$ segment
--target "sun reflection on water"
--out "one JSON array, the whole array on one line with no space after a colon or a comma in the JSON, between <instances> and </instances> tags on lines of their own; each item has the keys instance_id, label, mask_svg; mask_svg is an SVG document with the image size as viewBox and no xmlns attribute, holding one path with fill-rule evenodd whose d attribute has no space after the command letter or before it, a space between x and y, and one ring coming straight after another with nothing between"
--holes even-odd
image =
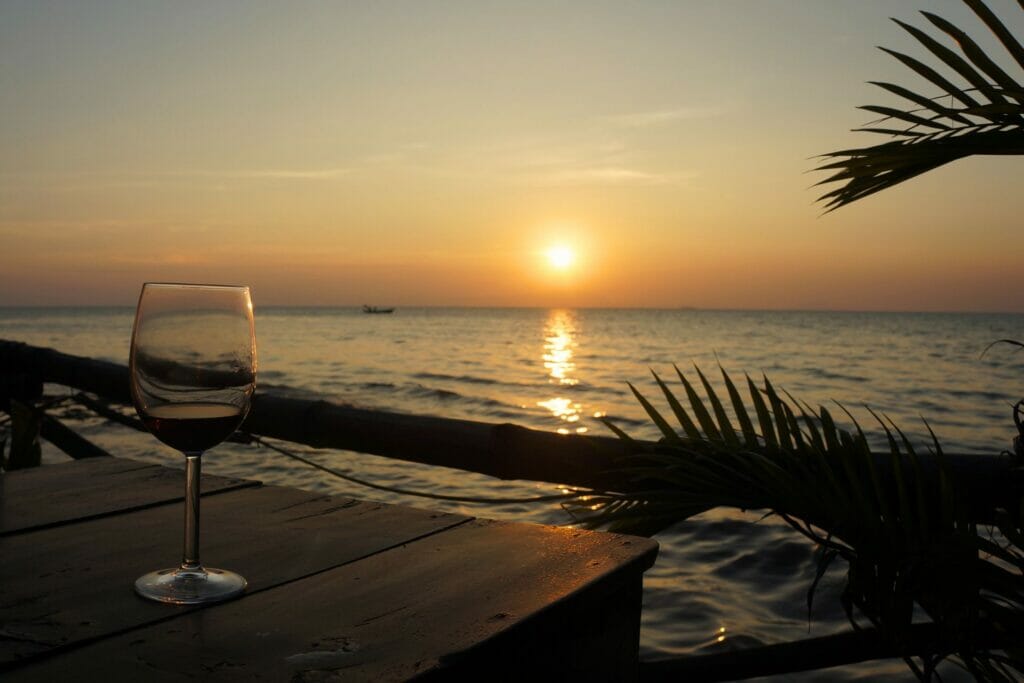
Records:
<instances>
[{"instance_id":1,"label":"sun reflection on water","mask_svg":"<svg viewBox=\"0 0 1024 683\"><path fill-rule=\"evenodd\" d=\"M545 325L542 361L548 376L548 383L565 389L579 384L579 379L575 376L576 368L574 357L577 344L577 331L573 314L566 310L552 310ZM558 429L558 433L586 433L587 427L576 425L581 419L582 405L559 391L556 396L542 401L538 401L537 405L546 409L555 417L565 424Z\"/></svg>"},{"instance_id":2,"label":"sun reflection on water","mask_svg":"<svg viewBox=\"0 0 1024 683\"><path fill-rule=\"evenodd\" d=\"M543 358L545 368L548 372L550 383L566 386L572 386L578 384L579 380L572 376L576 369L576 365L573 359L576 345L575 337L576 331L574 321L570 312L563 310L555 310L550 312L545 329L545 340Z\"/></svg>"}]
</instances>

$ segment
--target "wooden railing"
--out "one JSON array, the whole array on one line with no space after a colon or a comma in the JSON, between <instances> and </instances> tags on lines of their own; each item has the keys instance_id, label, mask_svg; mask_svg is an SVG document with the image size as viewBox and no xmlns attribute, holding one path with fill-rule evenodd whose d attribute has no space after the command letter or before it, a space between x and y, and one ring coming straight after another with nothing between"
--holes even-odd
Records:
<instances>
[{"instance_id":1,"label":"wooden railing","mask_svg":"<svg viewBox=\"0 0 1024 683\"><path fill-rule=\"evenodd\" d=\"M614 460L626 452L621 440L610 437L554 434L510 424L495 424L466 420L368 410L317 400L291 398L257 391L250 413L241 427L243 431L316 447L340 449L471 471L502 479L524 479L614 490L622 484L607 473L614 468ZM0 394L32 396L41 392L40 383L55 383L91 393L108 401L131 404L127 366L14 342L0 340L0 383Z\"/></svg>"},{"instance_id":2,"label":"wooden railing","mask_svg":"<svg viewBox=\"0 0 1024 683\"><path fill-rule=\"evenodd\" d=\"M619 438L545 432L511 424L502 424L356 408L319 400L298 399L257 391L251 410L241 429L248 432L320 448L333 448L470 471L502 479L522 479L617 491L628 490L632 483L615 474L616 462L630 447ZM0 396L41 393L41 383L51 383L72 387L127 406L131 404L127 366L10 341L0 340ZM987 516L984 508L993 508L1019 499L1021 482L1008 455L947 454L956 482L981 508L975 511L980 522ZM890 469L886 454L879 469L883 473ZM648 448L655 444L637 441L631 447ZM925 461L925 476L933 475Z\"/></svg>"}]
</instances>

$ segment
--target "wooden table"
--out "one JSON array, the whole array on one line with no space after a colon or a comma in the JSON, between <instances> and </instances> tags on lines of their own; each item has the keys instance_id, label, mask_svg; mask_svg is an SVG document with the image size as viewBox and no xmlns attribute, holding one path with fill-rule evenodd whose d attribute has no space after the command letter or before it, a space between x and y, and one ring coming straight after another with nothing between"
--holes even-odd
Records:
<instances>
[{"instance_id":1,"label":"wooden table","mask_svg":"<svg viewBox=\"0 0 1024 683\"><path fill-rule=\"evenodd\" d=\"M0 475L0 679L7 681L106 680L159 681L183 679L300 681L441 679L482 680L564 679L627 680L636 678L642 572L654 562L658 544L646 539L547 526L500 522L343 498L213 476L203 476L202 557L210 565L233 569L249 579L248 593L234 601L206 607L169 606L141 599L131 590L134 579L146 571L176 564L181 554L183 471L117 458L98 458Z\"/></svg>"}]
</instances>

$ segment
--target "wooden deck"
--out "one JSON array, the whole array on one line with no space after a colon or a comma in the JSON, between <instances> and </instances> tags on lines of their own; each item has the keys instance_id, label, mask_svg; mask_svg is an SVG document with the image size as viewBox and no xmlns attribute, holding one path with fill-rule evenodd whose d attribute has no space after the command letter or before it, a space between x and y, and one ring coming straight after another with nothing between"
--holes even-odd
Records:
<instances>
[{"instance_id":1,"label":"wooden deck","mask_svg":"<svg viewBox=\"0 0 1024 683\"><path fill-rule=\"evenodd\" d=\"M249 580L249 591L239 600L203 608L170 606L142 600L131 590L134 579L146 571L176 564L181 554L183 474L178 470L117 458L100 458L0 474L0 677L5 681L102 680L160 681L184 679L302 681L353 680L467 680L578 679L626 681L636 679L642 572L653 564L658 544L646 539L563 528L500 522L329 496L213 476L203 476L202 557L205 563L238 571Z\"/></svg>"}]
</instances>

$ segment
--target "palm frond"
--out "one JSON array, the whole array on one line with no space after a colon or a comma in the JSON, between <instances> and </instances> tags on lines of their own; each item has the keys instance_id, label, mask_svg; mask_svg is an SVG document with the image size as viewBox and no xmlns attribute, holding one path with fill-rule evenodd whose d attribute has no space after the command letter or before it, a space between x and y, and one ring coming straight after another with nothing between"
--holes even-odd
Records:
<instances>
[{"instance_id":1,"label":"palm frond","mask_svg":"<svg viewBox=\"0 0 1024 683\"><path fill-rule=\"evenodd\" d=\"M866 407L884 436L885 449L877 452L852 414L840 404L853 430L839 426L828 409L804 404L765 378L759 387L747 375L748 403L725 370L721 371L738 429L705 374L695 369L707 397L701 400L692 382L676 367L682 390L688 395L689 411L675 395L676 390L654 373L655 382L680 423L677 433L658 408L635 387L629 386L663 437L658 443L630 440L631 450L615 473L635 485L629 493L591 492L563 505L581 524L629 533L651 534L715 506L768 510L820 546L818 571L808 593L809 606L826 565L841 557L849 565L843 599L851 619L860 614L886 634L897 648L908 636L917 604L939 626L943 656L954 654L971 670L1024 672L1024 660L1011 653L1003 659L974 627L982 622L996 625L991 633L1018 634L1024 627L1024 508L1001 511L1002 542L991 541L970 518L968 502L959 490L937 438L925 421L932 444L924 451L888 418ZM926 677L929 663L917 671Z\"/></svg>"},{"instance_id":2,"label":"palm frond","mask_svg":"<svg viewBox=\"0 0 1024 683\"><path fill-rule=\"evenodd\" d=\"M733 410L736 415L740 426L740 430L744 438L744 445L749 448L753 448L757 446L758 442L757 434L738 390L726 371L720 364L719 368L728 393Z\"/></svg>"},{"instance_id":3,"label":"palm frond","mask_svg":"<svg viewBox=\"0 0 1024 683\"><path fill-rule=\"evenodd\" d=\"M680 370L678 366L674 366L676 373L684 387L689 401L700 427L707 439L714 442L721 441L722 437L709 412L693 386Z\"/></svg>"},{"instance_id":4,"label":"palm frond","mask_svg":"<svg viewBox=\"0 0 1024 683\"><path fill-rule=\"evenodd\" d=\"M841 186L820 196L826 213L959 159L975 155L1024 154L1024 85L990 56L964 31L950 22L930 12L921 12L929 23L957 45L959 53L921 29L899 20L893 20L918 41L938 63L939 67L967 85L959 86L936 69L913 57L880 47L939 91L929 97L905 87L885 82L871 81L874 85L915 105L908 109L868 104L860 108L883 116L878 123L891 122L896 126L880 126L873 123L856 130L885 135L895 139L866 147L842 150L821 155L824 162L814 170L834 172L816 185L843 182ZM997 38L1018 67L1024 70L1024 48L982 0L963 0Z\"/></svg>"}]
</instances>

